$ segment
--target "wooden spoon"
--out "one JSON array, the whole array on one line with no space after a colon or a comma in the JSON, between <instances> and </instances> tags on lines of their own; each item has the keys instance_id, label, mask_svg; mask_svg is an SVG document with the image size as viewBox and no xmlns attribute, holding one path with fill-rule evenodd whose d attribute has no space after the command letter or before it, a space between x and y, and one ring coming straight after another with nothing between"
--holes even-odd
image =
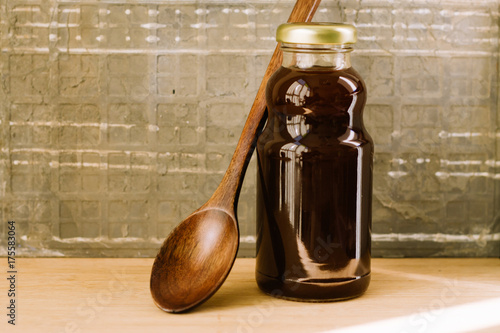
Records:
<instances>
[{"instance_id":1,"label":"wooden spoon","mask_svg":"<svg viewBox=\"0 0 500 333\"><path fill-rule=\"evenodd\" d=\"M210 199L178 225L170 234L163 244L157 255L152 268L150 284L151 293L155 303L161 309L168 312L180 312L188 310L210 298L224 282L234 263L239 245L239 230L236 215L236 207L244 175L254 149L254 143L265 120L265 90L268 79L281 64L282 55L278 45L268 66L229 166L220 184ZM321 0L297 0L290 16L288 22L310 22Z\"/></svg>"}]
</instances>

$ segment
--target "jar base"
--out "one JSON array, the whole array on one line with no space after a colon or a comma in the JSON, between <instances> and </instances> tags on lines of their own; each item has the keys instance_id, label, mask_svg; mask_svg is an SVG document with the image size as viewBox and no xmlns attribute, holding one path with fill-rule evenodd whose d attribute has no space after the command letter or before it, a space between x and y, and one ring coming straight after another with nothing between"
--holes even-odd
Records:
<instances>
[{"instance_id":1,"label":"jar base","mask_svg":"<svg viewBox=\"0 0 500 333\"><path fill-rule=\"evenodd\" d=\"M367 289L371 278L370 273L352 279L329 281L310 281L282 280L265 275L257 271L256 276L257 283L260 289L265 293L271 296L291 301L312 302L329 302L346 300L361 296Z\"/></svg>"}]
</instances>

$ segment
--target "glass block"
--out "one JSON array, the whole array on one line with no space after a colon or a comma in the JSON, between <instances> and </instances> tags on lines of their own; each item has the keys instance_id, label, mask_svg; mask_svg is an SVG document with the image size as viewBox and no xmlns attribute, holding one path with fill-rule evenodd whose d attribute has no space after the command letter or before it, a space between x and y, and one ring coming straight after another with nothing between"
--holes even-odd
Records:
<instances>
[{"instance_id":1,"label":"glass block","mask_svg":"<svg viewBox=\"0 0 500 333\"><path fill-rule=\"evenodd\" d=\"M161 241L176 224L207 200L218 185L226 169L275 45L276 26L286 21L294 3L290 1L269 2L173 1L54 1L50 2L11 0L2 7L0 70L3 92L0 110L3 164L0 168L5 182L2 219L15 219L24 238L21 245L29 255L45 254L47 249L70 255L114 256L118 253L154 256ZM352 64L364 79L369 93L363 121L375 143L373 221L374 238L399 241L374 241L374 254L388 256L419 255L494 255L492 242L445 242L441 238L465 235L474 240L497 237L499 191L500 119L497 96L498 1L441 1L323 0L313 20L318 21L341 21L356 25L359 39L352 54ZM255 235L255 162L251 163L241 193L238 215L242 238L246 241ZM242 246L252 256L253 242Z\"/></svg>"}]
</instances>

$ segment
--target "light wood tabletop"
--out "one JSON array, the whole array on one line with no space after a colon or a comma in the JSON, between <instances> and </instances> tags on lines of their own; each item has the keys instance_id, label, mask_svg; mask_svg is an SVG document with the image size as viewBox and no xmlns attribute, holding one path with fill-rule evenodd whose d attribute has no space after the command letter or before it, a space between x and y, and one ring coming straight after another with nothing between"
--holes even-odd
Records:
<instances>
[{"instance_id":1,"label":"light wood tabletop","mask_svg":"<svg viewBox=\"0 0 500 333\"><path fill-rule=\"evenodd\" d=\"M254 280L255 259L237 259L232 271L224 285L210 300L188 313L170 314L159 310L153 303L149 289L149 281L152 259L16 258L16 326L7 323L9 281L2 277L1 290L1 332L135 332L391 332L409 333L416 332L500 332L500 259L372 259L372 282L367 292L361 297L346 301L327 303L309 303L288 301L274 298L260 292Z\"/></svg>"}]
</instances>

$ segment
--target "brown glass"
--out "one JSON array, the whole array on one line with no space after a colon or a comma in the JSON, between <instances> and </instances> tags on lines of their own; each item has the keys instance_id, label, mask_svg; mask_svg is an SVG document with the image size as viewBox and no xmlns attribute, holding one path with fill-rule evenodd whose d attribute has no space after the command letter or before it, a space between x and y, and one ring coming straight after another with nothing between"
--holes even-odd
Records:
<instances>
[{"instance_id":1,"label":"brown glass","mask_svg":"<svg viewBox=\"0 0 500 333\"><path fill-rule=\"evenodd\" d=\"M258 167L257 218L257 252L256 279L261 290L274 296L296 300L315 301L339 300L359 296L367 289L370 278L372 170L373 158L373 142L363 126L362 114L366 99L366 88L359 74L351 67L340 70L316 67L305 69L281 67L271 78L267 87L268 122L257 142Z\"/></svg>"}]
</instances>

